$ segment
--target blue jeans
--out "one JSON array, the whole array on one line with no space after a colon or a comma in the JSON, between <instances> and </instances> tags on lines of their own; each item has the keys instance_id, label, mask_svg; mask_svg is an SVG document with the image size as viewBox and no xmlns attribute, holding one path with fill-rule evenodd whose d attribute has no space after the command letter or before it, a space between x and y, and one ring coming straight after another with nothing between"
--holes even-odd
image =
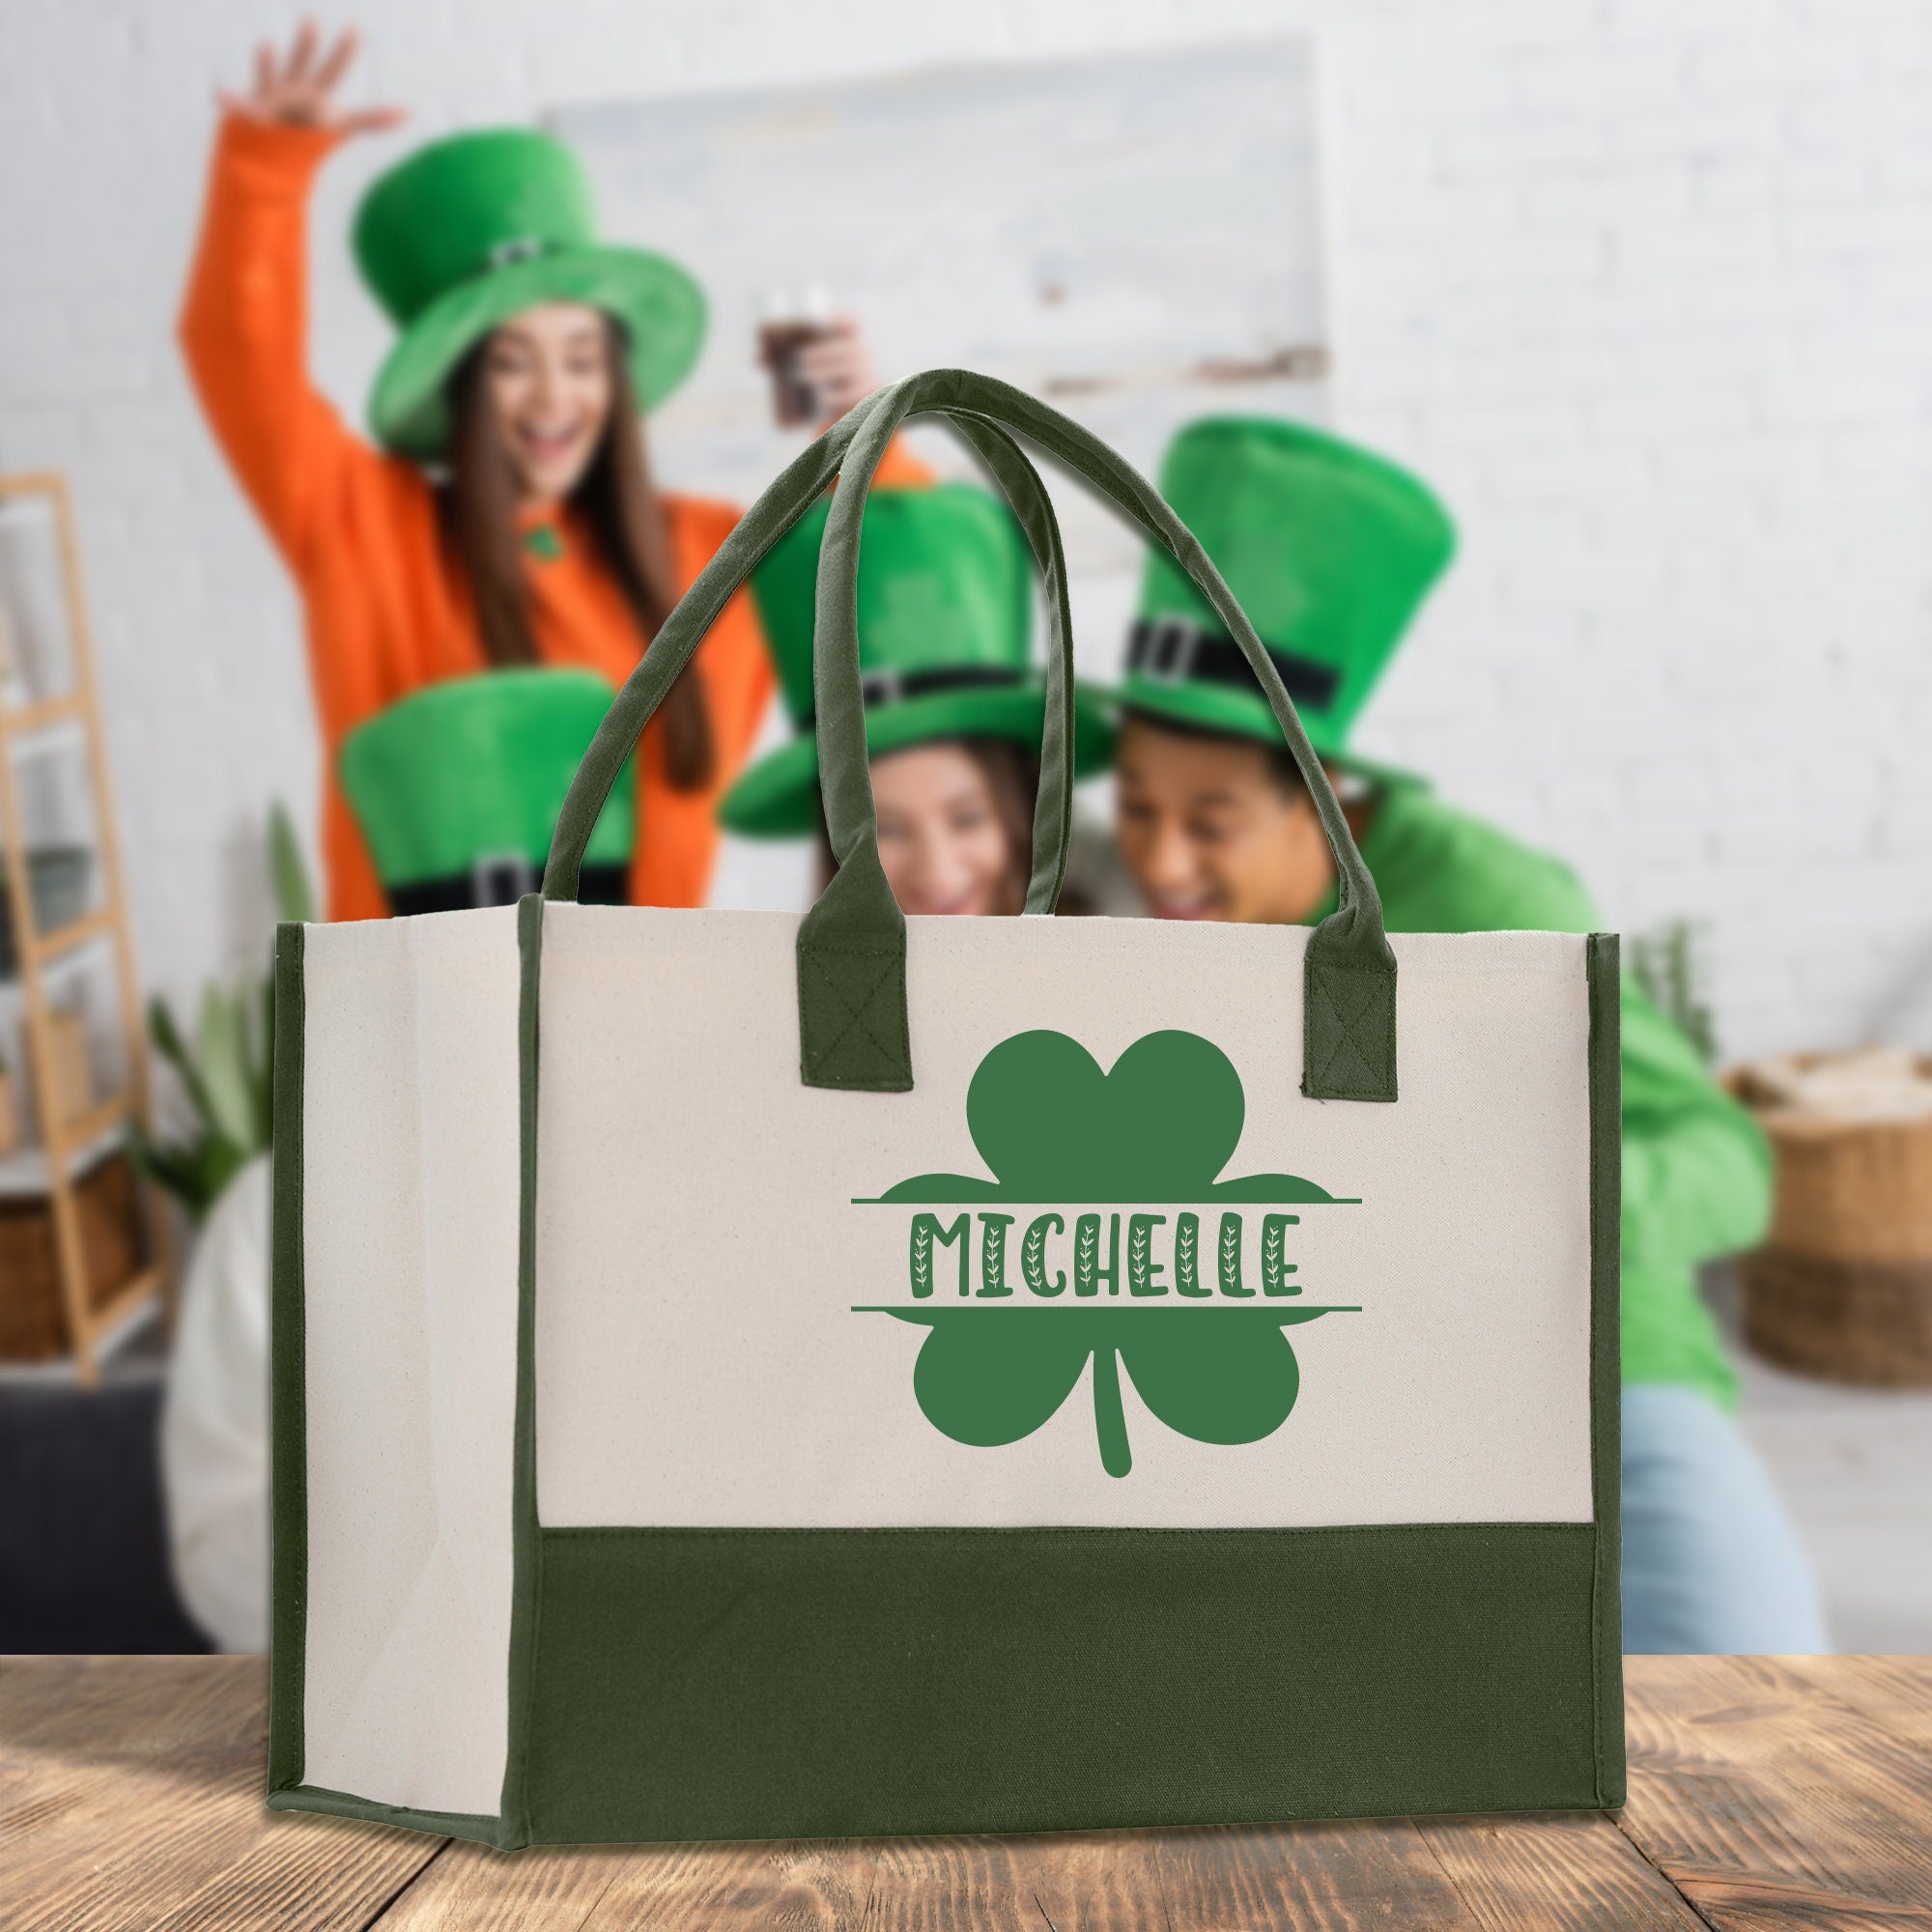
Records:
<instances>
[{"instance_id":1,"label":"blue jeans","mask_svg":"<svg viewBox=\"0 0 1932 1932\"><path fill-rule=\"evenodd\" d=\"M1703 1395L1683 1386L1642 1384L1624 1388L1622 1402L1623 1646L1626 1653L1702 1654L1818 1654L1831 1648L1811 1567L1766 1472L1733 1420Z\"/></svg>"}]
</instances>

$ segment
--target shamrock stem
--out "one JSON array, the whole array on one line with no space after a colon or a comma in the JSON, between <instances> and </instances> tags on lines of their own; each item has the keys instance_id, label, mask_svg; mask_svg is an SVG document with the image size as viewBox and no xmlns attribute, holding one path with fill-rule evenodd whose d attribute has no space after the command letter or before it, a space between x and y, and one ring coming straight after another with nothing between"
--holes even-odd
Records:
<instances>
[{"instance_id":1,"label":"shamrock stem","mask_svg":"<svg viewBox=\"0 0 1932 1932\"><path fill-rule=\"evenodd\" d=\"M1097 1437L1103 1467L1109 1475L1119 1478L1128 1474L1132 1464L1120 1386L1118 1353L1109 1346L1094 1350L1094 1401Z\"/></svg>"}]
</instances>

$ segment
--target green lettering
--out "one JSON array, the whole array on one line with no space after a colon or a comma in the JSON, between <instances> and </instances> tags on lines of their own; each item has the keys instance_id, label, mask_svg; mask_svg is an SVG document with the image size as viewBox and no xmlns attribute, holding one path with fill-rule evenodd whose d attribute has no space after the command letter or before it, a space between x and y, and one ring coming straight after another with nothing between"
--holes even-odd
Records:
<instances>
[{"instance_id":1,"label":"green lettering","mask_svg":"<svg viewBox=\"0 0 1932 1932\"><path fill-rule=\"evenodd\" d=\"M944 1244L959 1243L959 1294L968 1294L968 1271L970 1253L970 1215L962 1212L950 1227L943 1227L936 1216L923 1211L914 1216L911 1226L909 1265L912 1294L917 1298L929 1298L934 1291L934 1239Z\"/></svg>"},{"instance_id":2,"label":"green lettering","mask_svg":"<svg viewBox=\"0 0 1932 1932\"><path fill-rule=\"evenodd\" d=\"M1242 1221L1239 1213L1225 1211L1221 1219L1218 1248L1218 1273L1220 1293L1225 1296L1252 1299L1256 1291L1242 1285L1241 1268Z\"/></svg>"},{"instance_id":3,"label":"green lettering","mask_svg":"<svg viewBox=\"0 0 1932 1932\"><path fill-rule=\"evenodd\" d=\"M1038 1296L1049 1298L1061 1294L1066 1287L1066 1276L1064 1270L1056 1272L1049 1281L1045 1271L1044 1260L1046 1236L1049 1230L1056 1236L1065 1232L1065 1222L1059 1213L1047 1213L1037 1217L1029 1224L1023 1241L1021 1260L1023 1281L1030 1292Z\"/></svg>"},{"instance_id":4,"label":"green lettering","mask_svg":"<svg viewBox=\"0 0 1932 1932\"><path fill-rule=\"evenodd\" d=\"M1010 1296L1014 1291L1006 1278L1005 1256L1006 1231L1017 1217L1008 1214L982 1211L979 1216L982 1231L981 1280L975 1298L993 1298Z\"/></svg>"},{"instance_id":5,"label":"green lettering","mask_svg":"<svg viewBox=\"0 0 1932 1932\"><path fill-rule=\"evenodd\" d=\"M1299 1216L1291 1214L1271 1213L1264 1215L1263 1233L1263 1276L1264 1293L1271 1297L1300 1293L1299 1284L1287 1281L1287 1276L1296 1272L1296 1265L1285 1262L1285 1230L1290 1226L1298 1224Z\"/></svg>"},{"instance_id":6,"label":"green lettering","mask_svg":"<svg viewBox=\"0 0 1932 1932\"><path fill-rule=\"evenodd\" d=\"M1134 1214L1129 1217L1128 1237L1128 1278L1130 1294L1137 1296L1160 1296L1170 1293L1167 1284L1156 1279L1164 1272L1164 1264L1153 1261L1151 1255L1151 1231L1166 1222L1167 1215Z\"/></svg>"},{"instance_id":7,"label":"green lettering","mask_svg":"<svg viewBox=\"0 0 1932 1932\"><path fill-rule=\"evenodd\" d=\"M1201 1286L1199 1276L1199 1215L1192 1212L1182 1212L1177 1216L1177 1228L1175 1266L1177 1291L1180 1295L1198 1298L1212 1296L1213 1289Z\"/></svg>"},{"instance_id":8,"label":"green lettering","mask_svg":"<svg viewBox=\"0 0 1932 1932\"><path fill-rule=\"evenodd\" d=\"M1076 1223L1075 1274L1075 1294L1081 1296L1097 1295L1099 1282L1106 1281L1109 1295L1118 1294L1120 1274L1121 1218L1118 1213L1111 1215L1109 1266L1098 1265L1098 1238L1100 1216L1092 1213L1079 1216Z\"/></svg>"}]
</instances>

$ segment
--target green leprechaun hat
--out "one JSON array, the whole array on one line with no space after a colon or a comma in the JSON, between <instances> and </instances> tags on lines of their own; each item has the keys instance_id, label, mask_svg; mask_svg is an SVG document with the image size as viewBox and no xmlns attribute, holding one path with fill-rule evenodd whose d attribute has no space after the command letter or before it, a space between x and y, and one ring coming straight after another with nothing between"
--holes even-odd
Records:
<instances>
[{"instance_id":1,"label":"green leprechaun hat","mask_svg":"<svg viewBox=\"0 0 1932 1932\"><path fill-rule=\"evenodd\" d=\"M410 914L506 903L538 889L554 828L573 778L615 694L608 682L587 670L519 668L433 683L372 717L345 736L339 755L339 778L394 913ZM583 856L580 899L615 904L625 900L636 818L635 755L623 767Z\"/></svg>"},{"instance_id":2,"label":"green leprechaun hat","mask_svg":"<svg viewBox=\"0 0 1932 1932\"><path fill-rule=\"evenodd\" d=\"M702 345L707 312L701 289L686 270L661 254L598 242L589 183L577 156L563 144L537 130L514 128L463 133L428 144L382 176L365 194L354 221L353 247L363 278L403 335L379 373L369 406L376 438L400 454L431 461L442 454L450 429L446 383L466 354L497 326L530 306L557 299L592 305L616 319L624 328L633 385L640 407L655 408L689 373Z\"/></svg>"},{"instance_id":3,"label":"green leprechaun hat","mask_svg":"<svg viewBox=\"0 0 1932 1932\"><path fill-rule=\"evenodd\" d=\"M1362 447L1282 419L1228 416L1199 420L1179 432L1161 467L1160 492L1202 544L1270 652L1318 754L1346 760L1350 731L1421 602L1453 555L1456 533L1446 510L1420 479ZM1150 554L1120 699L1125 707L1197 727L1281 742L1281 729L1253 671L1199 589L1163 550Z\"/></svg>"},{"instance_id":4,"label":"green leprechaun hat","mask_svg":"<svg viewBox=\"0 0 1932 1932\"><path fill-rule=\"evenodd\" d=\"M1044 679L1032 664L1033 559L1024 536L1007 508L985 491L964 483L879 490L870 495L864 513L858 581L858 638L868 751L874 755L950 737L993 737L1039 749L1044 712ZM753 837L808 836L818 825L818 750L813 733L812 650L816 576L830 498L821 498L771 551L753 578L753 594L772 650L786 706L799 735L749 769L724 798L719 816L728 830ZM1113 731L1101 699L1090 690L1075 686L1074 756L1076 775L1102 765L1111 753Z\"/></svg>"}]
</instances>

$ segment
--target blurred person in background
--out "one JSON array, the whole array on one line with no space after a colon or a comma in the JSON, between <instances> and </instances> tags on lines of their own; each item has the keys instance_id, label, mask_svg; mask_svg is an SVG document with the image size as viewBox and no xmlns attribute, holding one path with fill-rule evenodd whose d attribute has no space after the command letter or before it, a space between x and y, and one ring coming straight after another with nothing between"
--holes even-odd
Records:
<instances>
[{"instance_id":1,"label":"blurred person in background","mask_svg":"<svg viewBox=\"0 0 1932 1932\"><path fill-rule=\"evenodd\" d=\"M1811 1653L1829 1648L1817 1589L1785 1512L1733 1419L1736 1380L1695 1278L1698 1264L1755 1244L1768 1222L1772 1164L1751 1119L1713 1083L1690 1043L1625 977L1622 993L1622 1408L1624 1649L1636 1653ZM1206 549L1263 639L1338 791L1392 931L1599 930L1590 897L1568 867L1439 799L1418 778L1371 766L1349 753L1349 734L1414 612L1454 552L1453 525L1429 489L1394 465L1338 439L1281 420L1227 417L1200 421L1179 433L1162 464L1160 491ZM1151 914L1161 918L1315 924L1337 905L1336 872L1321 823L1259 682L1195 585L1163 552L1151 554L1129 648L1115 769L1118 858Z\"/></svg>"},{"instance_id":2,"label":"blurred person in background","mask_svg":"<svg viewBox=\"0 0 1932 1932\"><path fill-rule=\"evenodd\" d=\"M705 330L704 298L688 272L664 257L596 242L587 183L567 149L530 129L461 134L421 149L374 184L355 217L355 252L368 284L403 334L379 376L369 411L379 448L347 430L306 375L306 198L319 165L346 138L395 125L394 109L340 110L335 94L355 47L346 33L328 48L304 25L285 59L261 48L250 93L224 99L203 230L180 328L189 369L215 436L300 588L326 763L323 837L332 919L510 900L534 882L563 789L610 697L738 519L729 505L658 492L647 466L639 412L659 405L696 362ZM222 1648L261 1649L267 1638L268 1168L242 1173L212 1210L186 1280L165 1409L163 1473L174 1559L184 1602ZM742 766L774 689L770 658L750 598L734 598L643 735L586 855L585 895L669 906L702 903L716 849L715 805ZM849 322L816 330L786 365L791 389L836 418L873 385L864 342ZM895 442L880 478L922 481L927 473Z\"/></svg>"},{"instance_id":3,"label":"blurred person in background","mask_svg":"<svg viewBox=\"0 0 1932 1932\"><path fill-rule=\"evenodd\" d=\"M330 918L378 917L390 909L364 835L339 785L338 753L355 727L430 685L508 667L572 668L620 686L670 610L738 520L731 505L659 492L649 470L640 422L691 371L705 337L705 299L693 276L667 257L596 240L588 185L573 154L535 129L462 133L420 149L373 184L355 219L354 251L366 283L402 333L377 379L369 412L379 448L351 433L310 383L306 367L306 201L317 169L345 139L396 125L395 108L341 109L335 96L356 42L345 33L328 47L304 24L285 59L261 47L250 92L224 98L201 238L180 328L189 370L215 436L300 588L326 766L323 834ZM716 851L715 806L746 758L772 694L772 669L750 600L738 597L722 614L643 735L636 805L652 833L628 852L628 895L634 902L689 907L703 901ZM874 385L864 340L848 322L800 350L798 371L831 420ZM925 473L896 445L880 472L886 481Z\"/></svg>"},{"instance_id":4,"label":"blurred person in background","mask_svg":"<svg viewBox=\"0 0 1932 1932\"><path fill-rule=\"evenodd\" d=\"M865 506L858 584L858 639L881 862L902 911L922 915L1019 915L1029 880L1044 705L1044 680L1033 662L1034 557L1007 506L977 486L878 489ZM754 838L818 837L825 880L833 865L820 810L818 743L812 730L814 600L819 547L829 509L822 500L773 548L752 584L797 735L749 769L724 799L720 816L727 830ZM1104 764L1112 734L1099 700L1075 687L1075 776Z\"/></svg>"}]
</instances>

